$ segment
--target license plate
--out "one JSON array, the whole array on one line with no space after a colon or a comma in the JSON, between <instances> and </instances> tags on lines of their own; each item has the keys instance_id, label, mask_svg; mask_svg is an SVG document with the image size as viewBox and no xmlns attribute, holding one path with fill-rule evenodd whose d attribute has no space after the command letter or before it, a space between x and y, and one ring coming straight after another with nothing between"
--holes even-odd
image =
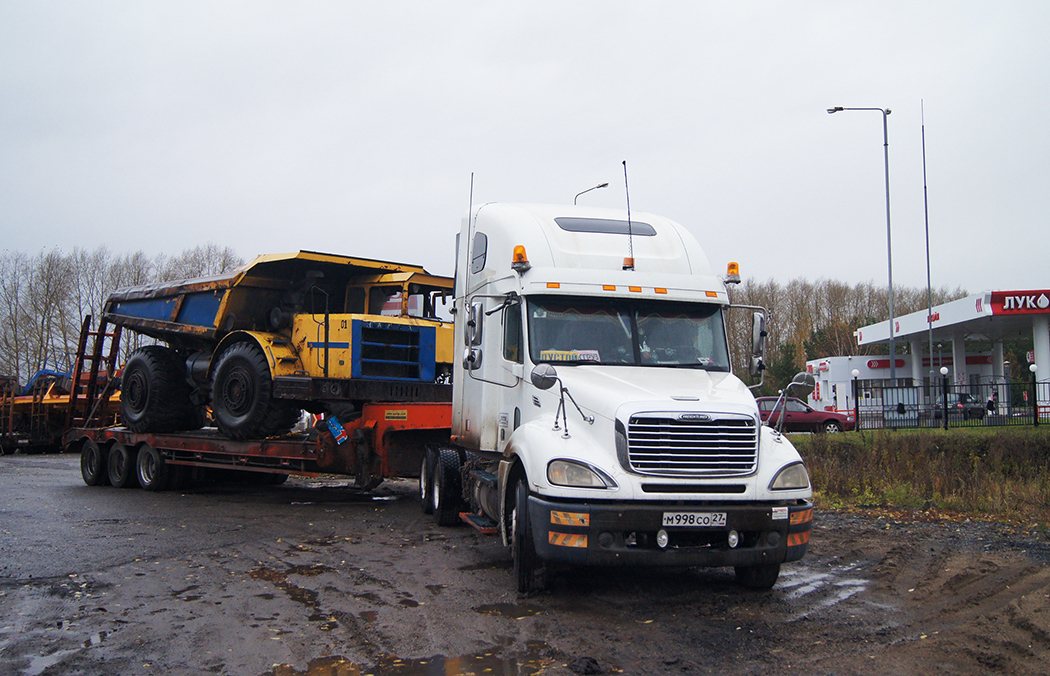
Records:
<instances>
[{"instance_id":1,"label":"license plate","mask_svg":"<svg viewBox=\"0 0 1050 676\"><path fill-rule=\"evenodd\" d=\"M662 525L665 527L691 527L695 528L726 527L726 513L679 512L663 512Z\"/></svg>"}]
</instances>

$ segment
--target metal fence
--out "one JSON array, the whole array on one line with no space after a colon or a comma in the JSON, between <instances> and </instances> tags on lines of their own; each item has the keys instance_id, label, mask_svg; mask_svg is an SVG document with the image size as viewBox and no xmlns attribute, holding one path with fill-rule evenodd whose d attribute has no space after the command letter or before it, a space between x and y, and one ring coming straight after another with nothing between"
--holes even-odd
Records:
<instances>
[{"instance_id":1,"label":"metal fence","mask_svg":"<svg viewBox=\"0 0 1050 676\"><path fill-rule=\"evenodd\" d=\"M945 381L912 386L890 386L882 383L859 380L853 382L855 408L853 412L857 421L856 429L887 429L971 427L1050 424L1050 382L1008 381L962 384L951 384Z\"/></svg>"}]
</instances>

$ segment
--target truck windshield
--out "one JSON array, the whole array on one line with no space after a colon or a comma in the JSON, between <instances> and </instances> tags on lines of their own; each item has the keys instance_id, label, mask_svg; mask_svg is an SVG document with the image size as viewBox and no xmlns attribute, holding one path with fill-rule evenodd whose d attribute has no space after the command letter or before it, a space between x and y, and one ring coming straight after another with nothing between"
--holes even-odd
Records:
<instances>
[{"instance_id":1,"label":"truck windshield","mask_svg":"<svg viewBox=\"0 0 1050 676\"><path fill-rule=\"evenodd\" d=\"M602 299L562 296L530 296L527 300L529 354L533 363L549 362L560 363L628 365L699 368L714 371L730 371L722 312L719 305L635 299Z\"/></svg>"}]
</instances>

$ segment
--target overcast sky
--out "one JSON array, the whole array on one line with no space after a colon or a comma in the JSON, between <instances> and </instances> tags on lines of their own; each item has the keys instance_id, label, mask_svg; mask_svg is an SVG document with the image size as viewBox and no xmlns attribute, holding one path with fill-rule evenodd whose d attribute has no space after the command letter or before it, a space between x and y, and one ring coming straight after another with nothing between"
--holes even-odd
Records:
<instances>
[{"instance_id":1,"label":"overcast sky","mask_svg":"<svg viewBox=\"0 0 1050 676\"><path fill-rule=\"evenodd\" d=\"M686 2L39 2L0 0L0 248L35 253L50 246L173 254L208 241L233 248L242 256L308 249L417 263L438 274L452 274L454 236L470 202L472 172L475 204L490 201L571 203L575 193L606 180L611 186L580 197L581 205L624 206L623 160L627 160L632 211L656 212L686 225L701 240L715 269L739 260L743 277L887 283L882 115L876 111L825 113L832 106L888 108L894 283L925 288L926 275L920 102L924 102L932 283L969 290L1050 288L1050 120L1050 4L1044 1Z\"/></svg>"}]
</instances>

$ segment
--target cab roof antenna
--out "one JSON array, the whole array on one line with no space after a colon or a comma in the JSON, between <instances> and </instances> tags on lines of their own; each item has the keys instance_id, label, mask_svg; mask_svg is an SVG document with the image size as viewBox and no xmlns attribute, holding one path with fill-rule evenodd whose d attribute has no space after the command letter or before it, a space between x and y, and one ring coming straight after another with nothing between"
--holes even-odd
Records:
<instances>
[{"instance_id":1,"label":"cab roof antenna","mask_svg":"<svg viewBox=\"0 0 1050 676\"><path fill-rule=\"evenodd\" d=\"M629 255L623 260L623 270L628 270L632 271L635 270L633 252L633 238L631 216L630 207L629 190L626 160L623 161L625 184L625 189L627 209L628 238L629 250Z\"/></svg>"}]
</instances>

